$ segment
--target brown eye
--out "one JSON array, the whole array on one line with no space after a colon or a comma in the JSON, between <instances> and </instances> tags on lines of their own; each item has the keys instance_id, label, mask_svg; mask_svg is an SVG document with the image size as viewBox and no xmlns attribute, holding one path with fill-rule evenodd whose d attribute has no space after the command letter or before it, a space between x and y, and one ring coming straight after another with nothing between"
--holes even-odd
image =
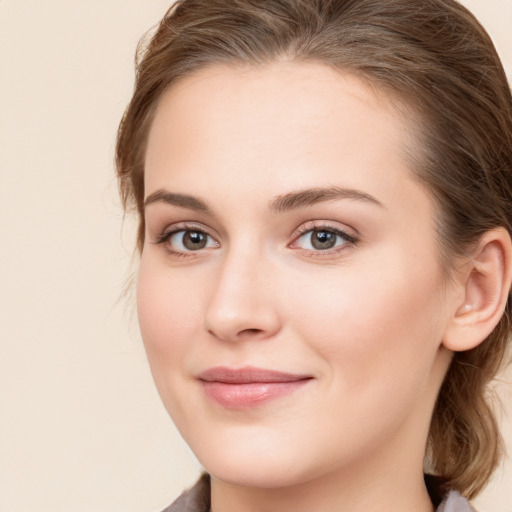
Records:
<instances>
[{"instance_id":1,"label":"brown eye","mask_svg":"<svg viewBox=\"0 0 512 512\"><path fill-rule=\"evenodd\" d=\"M195 229L181 229L165 237L162 241L169 245L171 250L175 252L186 252L197 251L202 249L206 249L214 247L218 247L218 243L209 235L203 231Z\"/></svg>"},{"instance_id":2,"label":"brown eye","mask_svg":"<svg viewBox=\"0 0 512 512\"><path fill-rule=\"evenodd\" d=\"M320 230L315 229L311 232L310 239L311 245L314 249L321 250L331 249L331 248L335 247L337 240L337 236L339 236L334 233L321 228Z\"/></svg>"},{"instance_id":3,"label":"brown eye","mask_svg":"<svg viewBox=\"0 0 512 512\"><path fill-rule=\"evenodd\" d=\"M327 251L331 249L340 248L346 245L354 245L358 242L357 238L339 229L328 226L320 226L303 232L294 242L293 246L298 248L316 252Z\"/></svg>"},{"instance_id":4,"label":"brown eye","mask_svg":"<svg viewBox=\"0 0 512 512\"><path fill-rule=\"evenodd\" d=\"M182 242L184 247L189 250L195 250L202 249L206 247L207 241L207 236L205 233L198 231L185 231L182 237Z\"/></svg>"}]
</instances>

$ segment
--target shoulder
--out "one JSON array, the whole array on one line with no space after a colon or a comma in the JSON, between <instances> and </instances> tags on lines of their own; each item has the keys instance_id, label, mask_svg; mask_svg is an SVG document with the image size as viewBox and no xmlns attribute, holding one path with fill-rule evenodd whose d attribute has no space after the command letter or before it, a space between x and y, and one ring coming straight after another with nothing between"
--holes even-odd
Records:
<instances>
[{"instance_id":1,"label":"shoulder","mask_svg":"<svg viewBox=\"0 0 512 512\"><path fill-rule=\"evenodd\" d=\"M210 478L208 474L204 473L193 487L181 494L169 507L165 508L162 512L209 512L210 508Z\"/></svg>"},{"instance_id":2,"label":"shoulder","mask_svg":"<svg viewBox=\"0 0 512 512\"><path fill-rule=\"evenodd\" d=\"M475 512L473 508L470 504L465 498L461 496L459 492L452 490L451 489L445 497L442 502L436 510L436 512Z\"/></svg>"}]
</instances>

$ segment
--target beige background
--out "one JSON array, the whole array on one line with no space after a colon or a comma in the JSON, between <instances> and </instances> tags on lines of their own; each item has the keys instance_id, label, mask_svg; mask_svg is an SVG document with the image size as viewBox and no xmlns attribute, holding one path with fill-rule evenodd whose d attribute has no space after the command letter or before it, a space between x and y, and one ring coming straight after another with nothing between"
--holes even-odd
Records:
<instances>
[{"instance_id":1,"label":"beige background","mask_svg":"<svg viewBox=\"0 0 512 512\"><path fill-rule=\"evenodd\" d=\"M133 78L132 61L137 39L165 12L170 0L0 0L0 312L0 512L149 512L159 510L196 478L199 468L165 414L153 386L141 346L134 313L118 301L129 268L132 240L129 221L122 232L112 161L116 126L131 92ZM512 77L512 0L465 0L490 31ZM477 502L481 512L512 512L512 465L509 459L485 495ZM504 426L506 436L512 441L512 376L501 389L509 411Z\"/></svg>"}]
</instances>

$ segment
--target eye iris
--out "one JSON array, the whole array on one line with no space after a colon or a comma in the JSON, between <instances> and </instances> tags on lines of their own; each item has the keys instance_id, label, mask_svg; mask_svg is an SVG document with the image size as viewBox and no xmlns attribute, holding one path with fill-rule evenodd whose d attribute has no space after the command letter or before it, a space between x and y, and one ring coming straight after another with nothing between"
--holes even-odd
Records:
<instances>
[{"instance_id":1,"label":"eye iris","mask_svg":"<svg viewBox=\"0 0 512 512\"><path fill-rule=\"evenodd\" d=\"M201 249L205 247L207 242L207 238L205 234L199 231L188 231L184 233L182 241L184 246L185 247L190 250L196 250Z\"/></svg>"},{"instance_id":2,"label":"eye iris","mask_svg":"<svg viewBox=\"0 0 512 512\"><path fill-rule=\"evenodd\" d=\"M323 250L329 249L335 246L336 242L336 234L329 231L323 230L313 230L311 237L311 242L312 246L316 249Z\"/></svg>"}]
</instances>

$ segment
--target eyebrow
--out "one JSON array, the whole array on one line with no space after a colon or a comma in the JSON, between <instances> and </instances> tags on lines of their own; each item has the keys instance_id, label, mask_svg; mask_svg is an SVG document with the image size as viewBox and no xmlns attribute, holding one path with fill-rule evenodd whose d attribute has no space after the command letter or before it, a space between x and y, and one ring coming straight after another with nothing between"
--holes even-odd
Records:
<instances>
[{"instance_id":1,"label":"eyebrow","mask_svg":"<svg viewBox=\"0 0 512 512\"><path fill-rule=\"evenodd\" d=\"M318 203L343 199L362 201L382 207L384 207L381 202L374 197L366 193L354 189L337 187L325 187L323 188L313 188L291 192L279 196L270 202L269 209L271 213L276 214L314 205ZM203 200L190 195L175 193L160 189L148 196L144 202L144 207L157 202L161 202L182 208L193 210L212 215L212 211Z\"/></svg>"},{"instance_id":2,"label":"eyebrow","mask_svg":"<svg viewBox=\"0 0 512 512\"><path fill-rule=\"evenodd\" d=\"M184 194L172 193L162 189L161 189L149 195L145 200L144 205L145 207L153 203L160 202L187 209L198 211L209 214L211 214L211 211L206 204L206 203L196 197Z\"/></svg>"},{"instance_id":3,"label":"eyebrow","mask_svg":"<svg viewBox=\"0 0 512 512\"><path fill-rule=\"evenodd\" d=\"M300 208L314 205L321 202L331 201L345 199L361 201L377 205L384 208L383 204L374 197L366 193L354 189L337 187L327 187L325 188L313 188L289 193L279 196L270 203L270 211L273 213L279 213Z\"/></svg>"}]
</instances>

